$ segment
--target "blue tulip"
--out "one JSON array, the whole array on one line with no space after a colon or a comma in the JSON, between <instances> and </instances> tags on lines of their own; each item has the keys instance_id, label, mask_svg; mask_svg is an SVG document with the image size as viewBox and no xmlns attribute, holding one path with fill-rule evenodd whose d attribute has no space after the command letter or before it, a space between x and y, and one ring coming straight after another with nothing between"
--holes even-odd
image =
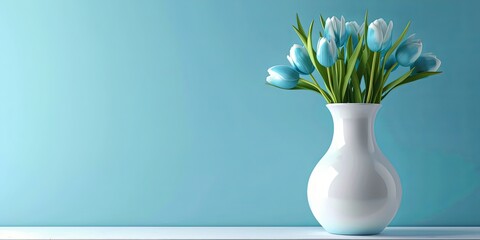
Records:
<instances>
[{"instance_id":1,"label":"blue tulip","mask_svg":"<svg viewBox=\"0 0 480 240\"><path fill-rule=\"evenodd\" d=\"M391 54L387 60L385 64L385 69L388 70L397 62L395 55L396 54ZM398 63L393 70L391 71L395 71L398 67Z\"/></svg>"},{"instance_id":2,"label":"blue tulip","mask_svg":"<svg viewBox=\"0 0 480 240\"><path fill-rule=\"evenodd\" d=\"M282 65L278 65L272 67L268 69L269 76L267 76L266 81L270 84L281 88L288 89L294 88L297 84L299 80L299 73L295 70L289 66Z\"/></svg>"},{"instance_id":3,"label":"blue tulip","mask_svg":"<svg viewBox=\"0 0 480 240\"><path fill-rule=\"evenodd\" d=\"M414 72L416 73L427 72L433 72L437 71L441 64L441 62L436 56L431 53L427 53L420 55L420 57L409 67L411 68L415 68Z\"/></svg>"},{"instance_id":4,"label":"blue tulip","mask_svg":"<svg viewBox=\"0 0 480 240\"><path fill-rule=\"evenodd\" d=\"M345 29L345 20L343 16L342 16L340 20L336 17L327 18L325 23L324 30L324 34L327 39L331 41L335 41L336 46L341 47L345 44L347 37Z\"/></svg>"},{"instance_id":5,"label":"blue tulip","mask_svg":"<svg viewBox=\"0 0 480 240\"><path fill-rule=\"evenodd\" d=\"M346 30L347 40L351 35L353 45L354 47L355 48L358 43L359 38L358 37L364 34L363 33L364 24L363 23L360 27L356 21L352 21L350 22L346 22L345 27L346 25Z\"/></svg>"},{"instance_id":6,"label":"blue tulip","mask_svg":"<svg viewBox=\"0 0 480 240\"><path fill-rule=\"evenodd\" d=\"M329 40L326 38L322 38L318 41L317 48L317 58L320 64L324 66L325 67L330 67L334 65L338 57L338 53L337 48L335 41L331 40Z\"/></svg>"},{"instance_id":7,"label":"blue tulip","mask_svg":"<svg viewBox=\"0 0 480 240\"><path fill-rule=\"evenodd\" d=\"M420 39L414 39L414 35L412 35L399 45L396 51L396 58L399 64L403 66L409 66L413 64L418 58L420 55L422 51L422 43Z\"/></svg>"},{"instance_id":8,"label":"blue tulip","mask_svg":"<svg viewBox=\"0 0 480 240\"><path fill-rule=\"evenodd\" d=\"M384 19L380 18L371 23L368 28L367 39L367 44L370 50L376 52L380 52L378 51L385 52L390 48L392 44L392 35L393 23L391 20L388 25L388 27Z\"/></svg>"},{"instance_id":9,"label":"blue tulip","mask_svg":"<svg viewBox=\"0 0 480 240\"><path fill-rule=\"evenodd\" d=\"M301 74L306 75L310 74L314 71L314 67L311 61L307 51L303 46L296 44L294 44L290 50L290 54L286 56L291 65L295 70Z\"/></svg>"}]
</instances>

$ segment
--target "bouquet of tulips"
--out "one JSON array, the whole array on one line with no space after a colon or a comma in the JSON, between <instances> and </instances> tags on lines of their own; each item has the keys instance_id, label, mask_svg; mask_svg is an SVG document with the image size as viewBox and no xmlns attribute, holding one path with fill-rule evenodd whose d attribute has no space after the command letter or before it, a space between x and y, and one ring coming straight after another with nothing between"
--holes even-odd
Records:
<instances>
[{"instance_id":1,"label":"bouquet of tulips","mask_svg":"<svg viewBox=\"0 0 480 240\"><path fill-rule=\"evenodd\" d=\"M297 14L297 26L292 26L304 46L294 43L287 58L291 66L281 65L274 66L268 69L269 76L265 79L268 84L284 89L301 89L315 91L322 95L328 103L380 103L391 91L399 86L442 72L437 71L441 63L437 57L430 53L422 53L423 43L413 35L403 40L411 23L409 22L397 40L393 43L392 38L393 21L386 23L384 19L378 19L369 24L367 20L369 14L365 14L364 23L360 26L356 21L346 22L343 16L339 19L335 17L325 19L320 15L322 29L315 52L312 36L314 22L312 20L307 34L304 29ZM393 81L388 81L390 74L397 69L399 65L409 68L408 71ZM314 70L318 71L323 80L324 88L318 83L313 74ZM301 78L300 75L307 75L311 76L311 81Z\"/></svg>"}]
</instances>

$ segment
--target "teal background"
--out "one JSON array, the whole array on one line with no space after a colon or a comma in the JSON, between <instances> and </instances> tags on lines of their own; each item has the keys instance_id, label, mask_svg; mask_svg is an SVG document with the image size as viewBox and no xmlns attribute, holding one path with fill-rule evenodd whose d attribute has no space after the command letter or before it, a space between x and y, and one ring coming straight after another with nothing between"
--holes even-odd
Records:
<instances>
[{"instance_id":1,"label":"teal background","mask_svg":"<svg viewBox=\"0 0 480 240\"><path fill-rule=\"evenodd\" d=\"M392 224L400 226L447 225L480 225L480 123L478 61L480 53L480 34L476 23L480 1L254 1L228 1L214 0L192 1L49 1L0 1L0 226L89 225L187 226L266 225L317 225L307 205L306 186L310 172L329 146L332 134L332 123L323 98L311 92L284 91L265 85L266 69L275 64L288 64L286 56L291 45L299 42L291 27L297 11L305 24L319 16L344 15L349 20L361 21L365 10L369 10L371 20L381 17L394 21L394 38L398 36L408 21L412 20L411 32L423 40L425 52L434 52L442 61L442 75L399 88L384 101L376 122L377 141L401 176L404 194L400 209Z\"/></svg>"}]
</instances>

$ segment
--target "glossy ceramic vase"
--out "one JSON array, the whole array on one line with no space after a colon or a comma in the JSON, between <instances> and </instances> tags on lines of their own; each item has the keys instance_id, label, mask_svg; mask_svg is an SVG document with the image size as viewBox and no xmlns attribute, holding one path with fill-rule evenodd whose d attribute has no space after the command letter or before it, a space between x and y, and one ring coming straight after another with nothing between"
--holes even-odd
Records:
<instances>
[{"instance_id":1,"label":"glossy ceramic vase","mask_svg":"<svg viewBox=\"0 0 480 240\"><path fill-rule=\"evenodd\" d=\"M383 155L376 142L374 132L374 123L377 112L381 104L365 104L347 103L345 104L328 104L327 106L332 116L334 124L334 132L332 142L327 152L316 166L311 174L308 184L308 201L313 215L326 231L336 234L359 235L367 235L380 233L391 221L399 208L402 192L399 176L387 158Z\"/></svg>"}]
</instances>

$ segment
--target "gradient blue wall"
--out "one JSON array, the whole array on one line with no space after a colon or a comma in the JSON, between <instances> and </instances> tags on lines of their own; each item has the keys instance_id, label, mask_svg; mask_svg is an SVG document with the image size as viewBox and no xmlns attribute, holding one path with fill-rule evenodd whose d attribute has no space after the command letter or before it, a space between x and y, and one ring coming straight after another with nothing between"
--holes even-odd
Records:
<instances>
[{"instance_id":1,"label":"gradient blue wall","mask_svg":"<svg viewBox=\"0 0 480 240\"><path fill-rule=\"evenodd\" d=\"M272 65L287 64L286 55L291 45L299 42L291 28L297 11L305 23L320 16L343 15L349 20L361 21L365 10L369 10L371 19L382 17L395 21L395 38L409 20L413 21L411 31L424 41L424 51L435 52L442 61L444 74L398 89L385 100L376 123L377 141L400 174L404 190L403 202L392 225L480 225L480 136L479 77L480 35L476 21L480 4L475 1L197 1L0 1L0 225L317 225L307 205L306 186L310 172L329 145L332 133L332 122L321 97L310 92L282 91L265 85L266 69Z\"/></svg>"}]
</instances>

